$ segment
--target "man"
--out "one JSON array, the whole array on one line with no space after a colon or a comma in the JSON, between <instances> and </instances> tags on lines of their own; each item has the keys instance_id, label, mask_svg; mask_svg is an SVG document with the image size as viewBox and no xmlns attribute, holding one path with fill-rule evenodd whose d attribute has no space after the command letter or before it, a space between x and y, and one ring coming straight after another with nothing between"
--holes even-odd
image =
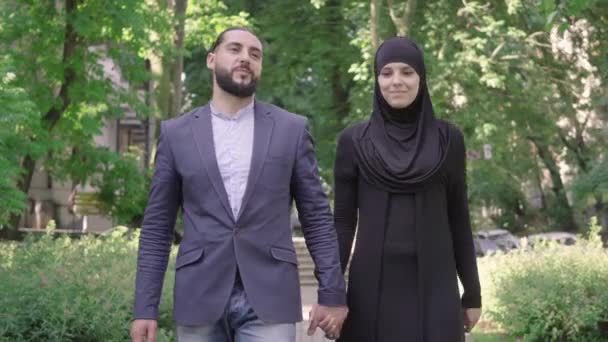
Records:
<instances>
[{"instance_id":1,"label":"man","mask_svg":"<svg viewBox=\"0 0 608 342\"><path fill-rule=\"evenodd\" d=\"M184 233L176 261L174 317L177 324L178 341L226 342L230 341L255 342L291 342L295 340L295 322L302 320L299 278L290 227L291 202L295 199L307 244L314 261L319 282L318 304L312 308L309 336L320 326L329 338L337 338L347 312L344 280L341 274L336 236L328 202L320 184L314 150L306 119L269 104L254 101L254 92L262 70L263 48L259 38L248 29L235 27L221 33L207 57L207 66L213 73L213 94L210 103L180 117L161 123L155 170L141 232L135 295L135 317L131 330L133 342L155 341L158 306L178 207L182 209Z\"/></svg>"}]
</instances>

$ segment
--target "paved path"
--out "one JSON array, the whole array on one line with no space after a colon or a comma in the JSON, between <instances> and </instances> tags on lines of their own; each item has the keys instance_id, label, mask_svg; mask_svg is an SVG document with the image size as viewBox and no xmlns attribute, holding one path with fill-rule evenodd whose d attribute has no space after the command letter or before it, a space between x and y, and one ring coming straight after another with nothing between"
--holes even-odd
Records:
<instances>
[{"instance_id":1,"label":"paved path","mask_svg":"<svg viewBox=\"0 0 608 342\"><path fill-rule=\"evenodd\" d=\"M303 307L303 315L304 321L297 324L296 327L296 342L319 342L332 341L325 338L324 334L320 328L317 331L315 335L311 336L307 336L307 331L309 324L308 318L308 314L311 308L312 304L316 303L317 297L317 286L303 286L301 289L301 295Z\"/></svg>"}]
</instances>

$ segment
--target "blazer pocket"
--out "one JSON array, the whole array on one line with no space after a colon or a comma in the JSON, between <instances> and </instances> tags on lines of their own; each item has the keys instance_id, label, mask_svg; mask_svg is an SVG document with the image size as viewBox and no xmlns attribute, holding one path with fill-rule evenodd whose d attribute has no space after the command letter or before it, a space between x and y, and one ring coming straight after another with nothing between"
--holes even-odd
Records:
<instances>
[{"instance_id":1,"label":"blazer pocket","mask_svg":"<svg viewBox=\"0 0 608 342\"><path fill-rule=\"evenodd\" d=\"M176 262L176 270L177 270L185 266L189 265L198 261L201 259L204 253L204 249L202 248L198 248L186 252L178 256Z\"/></svg>"},{"instance_id":2,"label":"blazer pocket","mask_svg":"<svg viewBox=\"0 0 608 342\"><path fill-rule=\"evenodd\" d=\"M277 247L272 247L270 251L273 258L280 261L291 263L297 266L298 264L297 256L295 252L291 250L283 248Z\"/></svg>"}]
</instances>

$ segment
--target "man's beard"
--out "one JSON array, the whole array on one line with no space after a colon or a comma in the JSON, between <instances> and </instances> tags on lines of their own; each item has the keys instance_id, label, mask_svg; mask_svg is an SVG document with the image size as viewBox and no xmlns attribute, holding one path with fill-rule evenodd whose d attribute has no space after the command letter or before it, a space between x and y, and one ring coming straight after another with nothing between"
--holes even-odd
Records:
<instances>
[{"instance_id":1,"label":"man's beard","mask_svg":"<svg viewBox=\"0 0 608 342\"><path fill-rule=\"evenodd\" d=\"M243 83L241 84L233 81L232 73L226 69L218 68L216 67L214 74L219 87L230 94L240 98L244 98L252 96L255 92L257 84L257 78L254 77L253 73L250 74L251 80L248 84Z\"/></svg>"}]
</instances>

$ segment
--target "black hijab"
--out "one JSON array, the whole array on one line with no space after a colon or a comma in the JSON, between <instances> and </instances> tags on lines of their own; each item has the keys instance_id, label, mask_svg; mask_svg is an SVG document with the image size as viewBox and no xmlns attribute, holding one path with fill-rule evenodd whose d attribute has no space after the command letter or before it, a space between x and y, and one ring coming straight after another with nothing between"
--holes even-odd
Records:
<instances>
[{"instance_id":1,"label":"black hijab","mask_svg":"<svg viewBox=\"0 0 608 342\"><path fill-rule=\"evenodd\" d=\"M434 175L445 159L449 142L447 126L435 118L426 82L426 72L422 52L413 40L403 37L395 37L385 41L376 52L374 64L375 80L373 110L368 124L355 143L355 148L359 161L360 173L368 182L392 193L409 192L414 188L422 185ZM377 79L380 72L385 65L394 62L402 62L412 67L420 77L419 89L416 99L408 107L400 109L391 107L382 96Z\"/></svg>"}]
</instances>

